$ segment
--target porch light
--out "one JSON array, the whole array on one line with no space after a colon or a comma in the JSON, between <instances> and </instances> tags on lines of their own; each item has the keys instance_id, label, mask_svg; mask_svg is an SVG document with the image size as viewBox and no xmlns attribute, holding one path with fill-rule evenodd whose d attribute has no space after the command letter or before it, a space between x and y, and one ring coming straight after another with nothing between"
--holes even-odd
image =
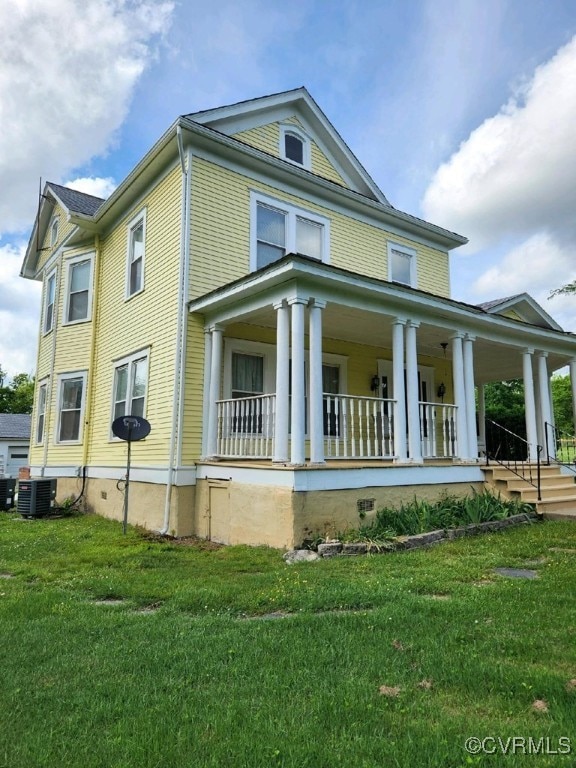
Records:
<instances>
[{"instance_id":1,"label":"porch light","mask_svg":"<svg viewBox=\"0 0 576 768\"><path fill-rule=\"evenodd\" d=\"M379 390L380 384L380 378L378 374L376 374L372 376L371 381L370 388L372 392L375 392Z\"/></svg>"}]
</instances>

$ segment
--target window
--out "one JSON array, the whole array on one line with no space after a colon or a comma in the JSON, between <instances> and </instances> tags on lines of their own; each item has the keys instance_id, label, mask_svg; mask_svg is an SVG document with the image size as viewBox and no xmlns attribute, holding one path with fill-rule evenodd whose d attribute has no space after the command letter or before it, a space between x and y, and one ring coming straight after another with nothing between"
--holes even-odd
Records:
<instances>
[{"instance_id":1,"label":"window","mask_svg":"<svg viewBox=\"0 0 576 768\"><path fill-rule=\"evenodd\" d=\"M253 223L252 229L251 270L260 269L278 260L288 253L294 253L325 262L329 262L329 220L318 215L270 198L254 194L252 199Z\"/></svg>"},{"instance_id":2,"label":"window","mask_svg":"<svg viewBox=\"0 0 576 768\"><path fill-rule=\"evenodd\" d=\"M340 435L341 413L340 403L336 395L345 393L347 374L347 359L343 356L328 354L323 354L322 373L323 411L323 432L324 436L336 437ZM309 363L308 358L305 362L304 384L305 392L305 431L308 435L309 396L308 391L308 371ZM292 396L292 384L291 380L292 362L290 359L290 366L289 395Z\"/></svg>"},{"instance_id":3,"label":"window","mask_svg":"<svg viewBox=\"0 0 576 768\"><path fill-rule=\"evenodd\" d=\"M51 246L55 245L58 239L59 221L58 217L55 217L52 221L51 227L50 242Z\"/></svg>"},{"instance_id":4,"label":"window","mask_svg":"<svg viewBox=\"0 0 576 768\"><path fill-rule=\"evenodd\" d=\"M45 418L47 394L47 383L44 383L39 386L38 394L37 415L36 442L39 444L43 443L44 437Z\"/></svg>"},{"instance_id":5,"label":"window","mask_svg":"<svg viewBox=\"0 0 576 768\"><path fill-rule=\"evenodd\" d=\"M388 243L388 275L390 281L395 282L413 287L416 287L416 251L403 245Z\"/></svg>"},{"instance_id":6,"label":"window","mask_svg":"<svg viewBox=\"0 0 576 768\"><path fill-rule=\"evenodd\" d=\"M310 141L306 133L293 124L285 124L280 126L280 156L284 159L290 162L303 167L309 170L311 153L310 148Z\"/></svg>"},{"instance_id":7,"label":"window","mask_svg":"<svg viewBox=\"0 0 576 768\"><path fill-rule=\"evenodd\" d=\"M231 373L232 399L246 398L264 394L264 356L232 352L231 364L232 368ZM234 413L232 428L232 432L246 433L251 434L255 433L259 434L263 431L262 415L261 410L257 407L248 406Z\"/></svg>"},{"instance_id":8,"label":"window","mask_svg":"<svg viewBox=\"0 0 576 768\"><path fill-rule=\"evenodd\" d=\"M84 407L84 398L86 373L63 374L59 379L57 443L70 442L80 442L82 430L82 419Z\"/></svg>"},{"instance_id":9,"label":"window","mask_svg":"<svg viewBox=\"0 0 576 768\"><path fill-rule=\"evenodd\" d=\"M64 323L68 324L87 321L90 317L92 296L92 256L81 256L73 259L68 263L65 315Z\"/></svg>"},{"instance_id":10,"label":"window","mask_svg":"<svg viewBox=\"0 0 576 768\"><path fill-rule=\"evenodd\" d=\"M145 212L141 212L136 218L132 220L128 226L128 250L126 284L126 297L128 298L142 291L144 287L144 267L145 245Z\"/></svg>"},{"instance_id":11,"label":"window","mask_svg":"<svg viewBox=\"0 0 576 768\"><path fill-rule=\"evenodd\" d=\"M113 408L112 421L121 416L130 415L144 417L148 378L148 352L140 352L118 362L115 369L113 397Z\"/></svg>"},{"instance_id":12,"label":"window","mask_svg":"<svg viewBox=\"0 0 576 768\"><path fill-rule=\"evenodd\" d=\"M45 302L44 323L44 333L48 333L52 330L54 322L54 309L55 299L56 277L56 271L53 271L47 279L46 284Z\"/></svg>"}]
</instances>

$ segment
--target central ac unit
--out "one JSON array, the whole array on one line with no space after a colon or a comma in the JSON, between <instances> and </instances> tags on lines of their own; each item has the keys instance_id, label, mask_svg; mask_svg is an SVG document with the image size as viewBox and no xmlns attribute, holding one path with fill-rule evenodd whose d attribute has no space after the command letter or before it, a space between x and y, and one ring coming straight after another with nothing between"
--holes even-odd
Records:
<instances>
[{"instance_id":1,"label":"central ac unit","mask_svg":"<svg viewBox=\"0 0 576 768\"><path fill-rule=\"evenodd\" d=\"M0 511L7 511L14 507L14 502L16 479L14 478L0 478Z\"/></svg>"},{"instance_id":2,"label":"central ac unit","mask_svg":"<svg viewBox=\"0 0 576 768\"><path fill-rule=\"evenodd\" d=\"M19 513L25 518L40 517L48 514L53 510L56 495L57 485L57 478L39 478L41 479L23 480L19 480L18 493L18 503L17 508Z\"/></svg>"}]
</instances>

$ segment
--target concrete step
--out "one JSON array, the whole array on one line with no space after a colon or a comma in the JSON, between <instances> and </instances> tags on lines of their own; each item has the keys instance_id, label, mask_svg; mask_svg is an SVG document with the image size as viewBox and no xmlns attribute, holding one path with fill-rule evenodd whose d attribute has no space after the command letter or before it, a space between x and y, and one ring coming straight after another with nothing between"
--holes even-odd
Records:
<instances>
[{"instance_id":1,"label":"concrete step","mask_svg":"<svg viewBox=\"0 0 576 768\"><path fill-rule=\"evenodd\" d=\"M549 497L536 502L536 510L538 514L541 514L545 517L550 514L561 513L564 520L564 517L573 515L576 520L576 495L571 496Z\"/></svg>"},{"instance_id":2,"label":"concrete step","mask_svg":"<svg viewBox=\"0 0 576 768\"><path fill-rule=\"evenodd\" d=\"M541 485L541 494L543 501L552 498L576 498L576 487L573 482L569 484L559 484L547 486ZM537 488L531 487L513 488L508 487L510 491L514 491L520 494L522 500L530 502L537 501L538 493Z\"/></svg>"},{"instance_id":3,"label":"concrete step","mask_svg":"<svg viewBox=\"0 0 576 768\"><path fill-rule=\"evenodd\" d=\"M544 519L551 520L568 521L572 521L576 522L576 509L574 510L546 510L540 513Z\"/></svg>"}]
</instances>

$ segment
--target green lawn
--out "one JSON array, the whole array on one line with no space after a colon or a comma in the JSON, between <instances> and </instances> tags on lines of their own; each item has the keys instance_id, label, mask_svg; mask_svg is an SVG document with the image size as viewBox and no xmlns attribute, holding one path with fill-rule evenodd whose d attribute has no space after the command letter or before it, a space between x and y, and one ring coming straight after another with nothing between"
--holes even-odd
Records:
<instances>
[{"instance_id":1,"label":"green lawn","mask_svg":"<svg viewBox=\"0 0 576 768\"><path fill-rule=\"evenodd\" d=\"M576 524L548 522L440 545L432 549L286 566L278 552L264 548L189 546L150 539L133 529L123 538L120 525L94 516L26 521L6 513L0 516L0 768L193 768L205 766L369 767L574 766L576 759L576 663ZM533 580L504 578L492 570L504 566L534 569L539 577ZM485 753L467 754L464 744L470 736L484 740ZM545 702L546 712L532 708L535 701Z\"/></svg>"}]
</instances>

